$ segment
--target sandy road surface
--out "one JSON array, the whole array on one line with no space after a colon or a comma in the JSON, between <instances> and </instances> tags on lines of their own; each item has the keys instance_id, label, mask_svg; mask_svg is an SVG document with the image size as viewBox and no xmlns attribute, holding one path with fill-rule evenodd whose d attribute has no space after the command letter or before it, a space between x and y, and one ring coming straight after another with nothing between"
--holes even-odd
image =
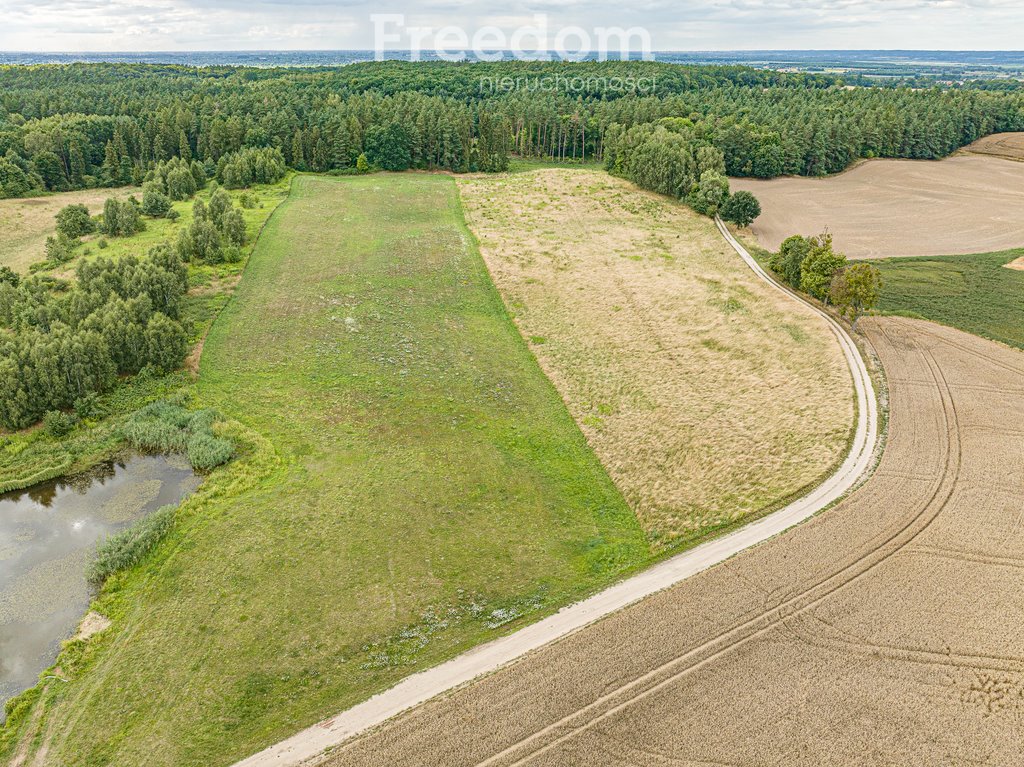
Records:
<instances>
[{"instance_id":1,"label":"sandy road surface","mask_svg":"<svg viewBox=\"0 0 1024 767\"><path fill-rule=\"evenodd\" d=\"M747 526L667 560L588 599L565 608L550 617L423 672L415 674L389 690L238 763L236 767L278 767L320 762L319 756L326 749L333 748L399 714L526 656L525 664L533 663L529 653L576 632L589 637L589 632L580 629L631 604L655 594L780 533L806 519L847 493L869 468L878 438L875 395L867 369L853 341L839 325L821 313L837 336L853 375L858 405L858 423L848 456L836 473L808 495ZM353 750L343 749L341 763L361 763L364 758L382 764L433 763L432 759L420 760L417 756L381 749L380 761L373 756L377 734L369 740L359 741ZM771 282L767 275L719 222L724 237L759 276ZM404 726L402 718L382 732L391 732ZM453 699L477 689L476 684L457 692ZM437 746L438 732L426 734ZM503 698L495 698L490 706L501 706ZM436 711L436 704L430 704L425 710ZM414 722L423 715L413 712Z\"/></svg>"},{"instance_id":2,"label":"sandy road surface","mask_svg":"<svg viewBox=\"0 0 1024 767\"><path fill-rule=\"evenodd\" d=\"M1024 354L939 325L908 319L865 319L862 325L887 371L891 400L890 436L881 464L866 484L830 512L589 627L449 696L429 703L341 748L325 764L342 765L741 765L1019 764L1024 748L1024 574Z\"/></svg>"}]
</instances>

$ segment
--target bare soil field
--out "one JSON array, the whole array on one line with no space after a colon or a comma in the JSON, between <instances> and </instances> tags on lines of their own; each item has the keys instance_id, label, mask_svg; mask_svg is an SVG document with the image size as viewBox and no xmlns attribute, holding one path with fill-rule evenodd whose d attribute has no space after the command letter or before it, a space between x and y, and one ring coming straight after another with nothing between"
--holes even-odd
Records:
<instances>
[{"instance_id":1,"label":"bare soil field","mask_svg":"<svg viewBox=\"0 0 1024 767\"><path fill-rule=\"evenodd\" d=\"M902 318L864 319L864 329L887 371L891 402L890 438L880 466L870 480L842 504L791 531L535 653L512 666L410 712L337 750L321 763L334 767L402 764L461 765L741 765L1017 764L1024 749L1024 643L1018 627L1024 622L1024 595L1020 587L1024 548L1021 508L1024 444L1024 354L944 326Z\"/></svg>"},{"instance_id":2,"label":"bare soil field","mask_svg":"<svg viewBox=\"0 0 1024 767\"><path fill-rule=\"evenodd\" d=\"M477 237L488 268L523 334L656 548L695 540L770 508L821 480L843 456L853 421L853 385L837 341L820 318L761 283L721 238L711 221L678 204L597 171L544 170L496 177L474 177L459 182L468 224Z\"/></svg>"},{"instance_id":3,"label":"bare soil field","mask_svg":"<svg viewBox=\"0 0 1024 767\"><path fill-rule=\"evenodd\" d=\"M33 198L0 200L0 266L7 266L18 272L26 272L30 264L43 260L45 256L44 246L47 237L55 234L55 216L60 209L69 204L85 204L93 216L101 212L105 200L110 197L124 198L133 193L139 194L139 189L130 187L115 189L94 189L63 193Z\"/></svg>"},{"instance_id":4,"label":"bare soil field","mask_svg":"<svg viewBox=\"0 0 1024 767\"><path fill-rule=\"evenodd\" d=\"M731 179L732 190L749 190L758 197L764 211L751 228L761 246L776 251L783 240L793 234L814 235L827 227L834 235L837 248L851 258L966 254L1003 250L1024 245L1024 164L993 156L962 154L941 161L869 160L839 175L819 179L790 177L770 180Z\"/></svg>"},{"instance_id":5,"label":"bare soil field","mask_svg":"<svg viewBox=\"0 0 1024 767\"><path fill-rule=\"evenodd\" d=\"M983 138L964 148L964 152L1002 157L1015 160L1024 161L1024 132L1005 133L995 134Z\"/></svg>"}]
</instances>

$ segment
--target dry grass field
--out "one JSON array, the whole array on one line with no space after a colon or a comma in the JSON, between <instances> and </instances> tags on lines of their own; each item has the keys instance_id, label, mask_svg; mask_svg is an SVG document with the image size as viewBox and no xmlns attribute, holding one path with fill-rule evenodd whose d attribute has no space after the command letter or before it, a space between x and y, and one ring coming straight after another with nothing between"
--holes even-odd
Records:
<instances>
[{"instance_id":1,"label":"dry grass field","mask_svg":"<svg viewBox=\"0 0 1024 767\"><path fill-rule=\"evenodd\" d=\"M69 204L85 204L93 216L101 212L106 199L110 197L124 198L133 193L139 194L139 189L130 187L117 189L94 189L56 194L33 198L0 200L0 266L7 266L18 272L26 272L30 264L43 260L45 256L44 246L47 237L55 234L55 216L60 209Z\"/></svg>"},{"instance_id":2,"label":"dry grass field","mask_svg":"<svg viewBox=\"0 0 1024 767\"><path fill-rule=\"evenodd\" d=\"M764 212L751 227L761 246L775 251L785 238L794 234L813 235L827 227L834 234L837 248L852 258L947 255L999 251L1024 245L1024 164L993 156L962 154L941 161L879 160L866 161L844 173L826 178L732 179L733 190L748 189L759 198Z\"/></svg>"},{"instance_id":3,"label":"dry grass field","mask_svg":"<svg viewBox=\"0 0 1024 767\"><path fill-rule=\"evenodd\" d=\"M489 677L403 716L336 751L322 763L336 767L402 764L461 765L907 765L1017 765L1024 750L1024 637L1024 593L1020 588L1024 551L1021 499L1024 494L1024 354L952 329L908 318L871 318L862 323L887 372L891 399L890 438L879 468L867 483L843 503L800 527L560 641Z\"/></svg>"},{"instance_id":4,"label":"dry grass field","mask_svg":"<svg viewBox=\"0 0 1024 767\"><path fill-rule=\"evenodd\" d=\"M964 152L1002 157L1010 159L1024 161L1024 132L1013 132L990 135L964 148Z\"/></svg>"},{"instance_id":5,"label":"dry grass field","mask_svg":"<svg viewBox=\"0 0 1024 767\"><path fill-rule=\"evenodd\" d=\"M691 542L772 507L807 486L817 483L843 455L853 420L852 384L837 343L820 318L761 283L740 261L708 220L675 203L597 171L542 170L528 173L470 178L459 182L466 215L490 271L523 334L606 468L639 518L655 547Z\"/></svg>"}]
</instances>

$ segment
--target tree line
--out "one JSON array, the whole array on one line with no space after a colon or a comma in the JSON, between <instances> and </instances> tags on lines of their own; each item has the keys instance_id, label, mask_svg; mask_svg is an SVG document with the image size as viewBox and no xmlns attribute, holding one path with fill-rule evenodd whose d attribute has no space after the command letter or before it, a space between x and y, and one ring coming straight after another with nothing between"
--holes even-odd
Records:
<instances>
[{"instance_id":1,"label":"tree line","mask_svg":"<svg viewBox=\"0 0 1024 767\"><path fill-rule=\"evenodd\" d=\"M9 429L24 428L45 418L48 428L58 434L75 421L68 411L88 412L95 396L112 388L120 376L136 374L147 369L161 375L181 367L188 350L187 334L181 320L182 300L188 289L187 263L211 263L240 260L247 233L243 215L224 188L214 182L207 197L194 200L191 223L180 231L177 241L154 246L145 257L80 259L72 282L41 273L23 278L8 268L0 269L0 426ZM108 236L130 237L145 226L143 215L166 218L173 212L168 197L178 175L181 188L197 189L188 164L177 159L155 168L144 183L144 200L109 198L97 221L84 205L68 205L56 214L57 236L47 241L47 256L62 262L70 259L84 237L97 231Z\"/></svg>"},{"instance_id":2,"label":"tree line","mask_svg":"<svg viewBox=\"0 0 1024 767\"><path fill-rule=\"evenodd\" d=\"M844 254L835 251L831 235L827 231L817 236L808 237L797 235L787 238L769 260L769 267L787 284L837 308L855 324L858 318L876 305L882 288L880 271L869 263L850 264Z\"/></svg>"},{"instance_id":3,"label":"tree line","mask_svg":"<svg viewBox=\"0 0 1024 767\"><path fill-rule=\"evenodd\" d=\"M362 155L370 163L386 169L437 168L459 172L504 170L510 154L562 160L604 160L609 140L621 131L671 118L686 118L699 127L701 139L721 149L727 174L767 177L783 174L815 175L839 171L860 157L938 158L991 132L1024 129L1024 93L971 87L918 90L908 88L846 87L835 77L728 67L636 62L506 62L463 64L442 62L379 62L313 69L194 68L162 65L109 64L0 67L0 196L142 182L150 170L175 158L233 187L244 163L222 164L222 159L244 150L264 150L275 155L247 155L255 165L282 162L296 169L321 172L354 169ZM652 90L609 89L607 82L630 78L654 81ZM552 92L534 87L535 82L556 76L565 86ZM517 86L506 91L484 85L505 78Z\"/></svg>"}]
</instances>

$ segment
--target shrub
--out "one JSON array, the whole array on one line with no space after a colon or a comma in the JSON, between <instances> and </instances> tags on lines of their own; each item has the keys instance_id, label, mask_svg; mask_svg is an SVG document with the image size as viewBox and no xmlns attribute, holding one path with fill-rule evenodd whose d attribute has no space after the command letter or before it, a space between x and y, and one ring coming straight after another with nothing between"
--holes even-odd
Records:
<instances>
[{"instance_id":1,"label":"shrub","mask_svg":"<svg viewBox=\"0 0 1024 767\"><path fill-rule=\"evenodd\" d=\"M98 546L89 567L87 576L90 584L98 589L113 574L128 569L137 564L169 533L173 526L175 514L175 506L164 506L138 521L124 530L108 538Z\"/></svg>"},{"instance_id":2,"label":"shrub","mask_svg":"<svg viewBox=\"0 0 1024 767\"><path fill-rule=\"evenodd\" d=\"M64 263L72 259L74 255L74 249L78 242L77 240L70 239L60 232L57 237L47 237L45 244L45 252L48 261L56 264Z\"/></svg>"},{"instance_id":3,"label":"shrub","mask_svg":"<svg viewBox=\"0 0 1024 767\"><path fill-rule=\"evenodd\" d=\"M143 408L131 416L122 428L123 435L130 444L141 450L168 453L183 453L187 455L194 469L198 471L208 471L230 460L235 452L234 446L229 440L218 437L213 433L213 425L221 419L216 412L211 410L189 411L180 405L165 401L158 401Z\"/></svg>"},{"instance_id":4,"label":"shrub","mask_svg":"<svg viewBox=\"0 0 1024 767\"><path fill-rule=\"evenodd\" d=\"M87 419L102 415L102 409L100 406L98 396L94 393L89 393L76 399L73 406L76 413L80 418Z\"/></svg>"},{"instance_id":5,"label":"shrub","mask_svg":"<svg viewBox=\"0 0 1024 767\"><path fill-rule=\"evenodd\" d=\"M208 471L229 461L234 456L234 445L228 440L214 436L211 432L202 431L192 435L187 444L187 454L190 462L196 471Z\"/></svg>"},{"instance_id":6,"label":"shrub","mask_svg":"<svg viewBox=\"0 0 1024 767\"><path fill-rule=\"evenodd\" d=\"M109 245L108 241L104 238L101 238L97 243L98 247L102 250L102 249L106 249Z\"/></svg>"},{"instance_id":7,"label":"shrub","mask_svg":"<svg viewBox=\"0 0 1024 767\"><path fill-rule=\"evenodd\" d=\"M64 206L56 215L56 228L59 233L70 239L76 239L96 231L96 223L90 216L89 212L85 205L79 204Z\"/></svg>"},{"instance_id":8,"label":"shrub","mask_svg":"<svg viewBox=\"0 0 1024 767\"><path fill-rule=\"evenodd\" d=\"M16 288L20 285L20 276L8 266L0 266L0 284L6 284Z\"/></svg>"},{"instance_id":9,"label":"shrub","mask_svg":"<svg viewBox=\"0 0 1024 767\"><path fill-rule=\"evenodd\" d=\"M77 423L77 417L73 414L57 410L51 410L44 415L43 422L45 432L49 435L55 438L60 438L66 436L74 428Z\"/></svg>"}]
</instances>

